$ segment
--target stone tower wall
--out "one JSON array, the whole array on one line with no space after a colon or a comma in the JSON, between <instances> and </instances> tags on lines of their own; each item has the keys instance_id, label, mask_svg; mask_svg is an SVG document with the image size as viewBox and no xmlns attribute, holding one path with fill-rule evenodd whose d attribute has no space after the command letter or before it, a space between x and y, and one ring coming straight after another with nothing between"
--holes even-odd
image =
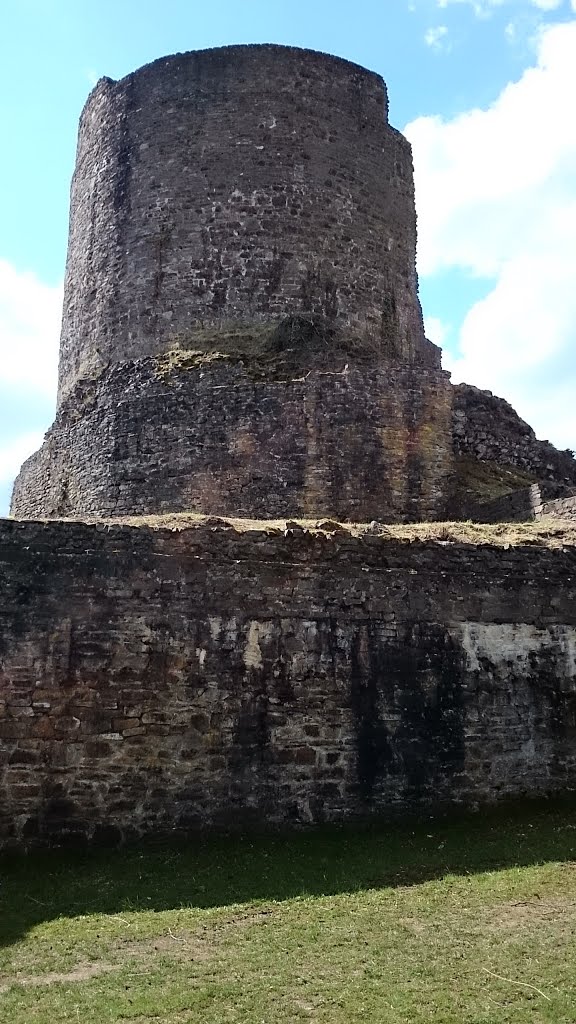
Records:
<instances>
[{"instance_id":1,"label":"stone tower wall","mask_svg":"<svg viewBox=\"0 0 576 1024\"><path fill-rule=\"evenodd\" d=\"M358 335L374 354L411 360L418 355L432 358L436 350L424 338L415 269L415 219L410 144L387 123L387 93L381 77L339 58L300 49L268 45L229 47L164 57L117 82L103 78L92 91L82 115L73 183L60 364L60 400L68 394L76 380L93 378L107 365L179 347L195 347L188 336L200 327L269 322L297 313L320 315Z\"/></svg>"},{"instance_id":2,"label":"stone tower wall","mask_svg":"<svg viewBox=\"0 0 576 1024\"><path fill-rule=\"evenodd\" d=\"M268 45L230 47L165 57L117 82L102 78L90 96L81 118L72 194L61 347L58 414L41 450L25 463L15 485L11 509L14 516L122 515L189 511L263 517L322 517L393 522L444 518L452 473L451 389L437 348L425 339L415 268L416 228L410 145L387 121L387 92L381 77L341 59L306 50Z\"/></svg>"},{"instance_id":3,"label":"stone tower wall","mask_svg":"<svg viewBox=\"0 0 576 1024\"><path fill-rule=\"evenodd\" d=\"M162 363L151 358L108 370L97 382L81 391L78 387L38 452L24 464L13 491L12 513L19 517L90 515L108 516L189 511L270 518L331 516L343 520L400 522L443 518L452 460L446 440L451 420L450 385L444 372L405 365L295 374L296 380L255 379L242 365L221 359L162 372Z\"/></svg>"}]
</instances>

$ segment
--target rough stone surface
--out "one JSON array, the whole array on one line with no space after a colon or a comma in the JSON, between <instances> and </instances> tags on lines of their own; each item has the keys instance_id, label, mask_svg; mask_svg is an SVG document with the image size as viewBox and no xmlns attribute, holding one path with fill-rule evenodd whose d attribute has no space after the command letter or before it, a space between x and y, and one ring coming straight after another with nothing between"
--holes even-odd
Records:
<instances>
[{"instance_id":1,"label":"rough stone surface","mask_svg":"<svg viewBox=\"0 0 576 1024\"><path fill-rule=\"evenodd\" d=\"M576 496L571 496L566 498L562 498L542 503L538 514L535 518L550 518L575 522L576 520Z\"/></svg>"},{"instance_id":2,"label":"rough stone surface","mask_svg":"<svg viewBox=\"0 0 576 1024\"><path fill-rule=\"evenodd\" d=\"M448 444L451 416L448 376L437 370L408 366L340 366L339 370L313 371L293 370L290 379L255 378L240 362L217 360L163 370L153 358L113 370L89 387L79 387L61 411L42 449L26 462L15 485L11 512L18 517L59 516L91 514L107 516L197 510L210 514L255 515L262 518L327 515L346 520L418 521L444 518L452 462Z\"/></svg>"},{"instance_id":3,"label":"rough stone surface","mask_svg":"<svg viewBox=\"0 0 576 1024\"><path fill-rule=\"evenodd\" d=\"M262 516L329 515L346 519L397 521L469 517L476 504L539 482L545 500L565 496L576 483L576 460L536 437L506 402L464 384L453 390L440 366L440 351L425 338L415 270L416 226L411 152L408 142L388 124L386 87L378 75L340 58L290 47L259 45L226 47L165 57L116 82L104 77L90 94L81 118L73 182L60 357L58 416L41 451L25 465L16 483L11 511L15 516L110 514L188 510ZM523 476L476 490L470 461L517 469ZM153 363L169 362L156 382ZM458 474L467 460L466 481Z\"/></svg>"},{"instance_id":4,"label":"rough stone surface","mask_svg":"<svg viewBox=\"0 0 576 1024\"><path fill-rule=\"evenodd\" d=\"M469 517L473 522L484 523L515 522L527 522L541 517L542 511L542 502L540 488L536 483L528 487L511 492L495 499L472 506L469 510Z\"/></svg>"},{"instance_id":5,"label":"rough stone surface","mask_svg":"<svg viewBox=\"0 0 576 1024\"><path fill-rule=\"evenodd\" d=\"M243 534L221 524L178 532L121 526L4 521L0 522L0 837L4 847L44 841L107 840L153 832L344 820L476 804L509 797L574 791L576 787L576 582L574 548L512 548L400 541L372 535L356 538L341 530L311 533L295 525L284 530L251 529Z\"/></svg>"},{"instance_id":6,"label":"rough stone surface","mask_svg":"<svg viewBox=\"0 0 576 1024\"><path fill-rule=\"evenodd\" d=\"M410 359L438 352L424 337L415 268L416 231L411 152L408 141L388 124L386 87L379 76L347 61L312 51L274 45L226 47L165 57L116 82L104 77L90 94L81 118L73 183L60 362L60 394L63 398L78 379L95 377L107 365L187 345L189 333L200 324L220 327L280 319L293 313L320 314L354 331L378 353Z\"/></svg>"},{"instance_id":7,"label":"rough stone surface","mask_svg":"<svg viewBox=\"0 0 576 1024\"><path fill-rule=\"evenodd\" d=\"M574 459L540 441L505 402L465 385L452 391L436 350L424 337L415 273L415 225L410 148L388 124L385 88L379 77L335 57L276 46L239 47L167 57L118 82L102 79L82 113L72 196L57 418L41 451L26 462L15 486L12 512L23 520L0 521L0 846L120 839L148 833L364 819L576 790L576 585L574 549L562 527L546 528L557 547L500 545L459 543L444 526L440 542L395 539L384 522L441 519L457 491L454 454L468 473L465 498L499 498L498 516L573 515ZM192 512L245 515L244 531L217 519L186 530L74 522L73 517ZM329 518L371 521L358 537ZM288 519L285 529L246 522L253 517ZM324 517L311 532L293 518ZM41 516L70 517L67 521L33 522ZM547 500L536 506L536 482Z\"/></svg>"},{"instance_id":8,"label":"rough stone surface","mask_svg":"<svg viewBox=\"0 0 576 1024\"><path fill-rule=\"evenodd\" d=\"M551 519L563 521L567 523L576 521L576 495L566 497L543 502L540 488L536 483L528 487L514 491L492 500L475 505L469 509L470 518L476 523L494 523L540 521L544 519Z\"/></svg>"},{"instance_id":9,"label":"rough stone surface","mask_svg":"<svg viewBox=\"0 0 576 1024\"><path fill-rule=\"evenodd\" d=\"M41 451L27 463L16 482L11 510L17 516L109 514L188 510L260 516L332 515L341 518L395 521L444 518L452 466L449 380L440 367L440 351L425 338L415 270L416 226L411 152L408 142L388 124L386 88L380 77L338 57L287 47L264 45L227 47L166 57L116 82L103 78L91 93L81 117L72 193L60 358L58 417ZM155 381L154 361L168 363ZM193 364L178 372L187 353Z\"/></svg>"},{"instance_id":10,"label":"rough stone surface","mask_svg":"<svg viewBox=\"0 0 576 1024\"><path fill-rule=\"evenodd\" d=\"M571 492L576 485L576 462L571 451L560 451L547 441L538 440L533 429L520 418L509 403L491 393L466 384L461 384L453 387L453 420L454 450L456 456L469 457L499 466L514 467L526 474L540 485L544 498L555 498Z\"/></svg>"}]
</instances>

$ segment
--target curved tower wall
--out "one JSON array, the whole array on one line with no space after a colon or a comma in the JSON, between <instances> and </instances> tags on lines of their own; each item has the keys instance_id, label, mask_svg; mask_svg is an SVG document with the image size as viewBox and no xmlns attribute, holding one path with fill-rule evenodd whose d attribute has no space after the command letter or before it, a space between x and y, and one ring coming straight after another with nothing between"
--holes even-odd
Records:
<instances>
[{"instance_id":1,"label":"curved tower wall","mask_svg":"<svg viewBox=\"0 0 576 1024\"><path fill-rule=\"evenodd\" d=\"M81 394L81 415L60 415L41 449L24 464L13 491L12 512L19 517L93 515L111 517L193 511L261 518L293 517L395 522L440 519L445 513L447 483L451 472L451 386L443 371L392 364L379 367L347 367L339 372L310 371L290 380L253 379L240 365L221 360L194 367L181 366L159 376L155 359L150 358L109 371Z\"/></svg>"},{"instance_id":2,"label":"curved tower wall","mask_svg":"<svg viewBox=\"0 0 576 1024\"><path fill-rule=\"evenodd\" d=\"M82 115L73 184L61 347L59 403L56 420L41 449L22 468L14 488L11 511L15 516L126 516L189 511L260 517L333 517L356 520L409 521L444 518L452 468L451 389L436 348L424 336L415 267L416 230L410 146L387 122L386 90L381 77L333 56L278 46L240 46L166 57L117 82L103 78L92 92Z\"/></svg>"},{"instance_id":3,"label":"curved tower wall","mask_svg":"<svg viewBox=\"0 0 576 1024\"><path fill-rule=\"evenodd\" d=\"M89 379L111 364L188 345L191 334L200 327L270 322L297 313L318 314L351 331L380 354L409 360L426 350L415 270L416 235L410 144L387 123L387 92L381 77L345 60L309 51L277 46L236 46L163 58L116 82L103 78L91 93L81 117L76 165L73 182L60 363L60 399L65 397L78 379Z\"/></svg>"}]
</instances>

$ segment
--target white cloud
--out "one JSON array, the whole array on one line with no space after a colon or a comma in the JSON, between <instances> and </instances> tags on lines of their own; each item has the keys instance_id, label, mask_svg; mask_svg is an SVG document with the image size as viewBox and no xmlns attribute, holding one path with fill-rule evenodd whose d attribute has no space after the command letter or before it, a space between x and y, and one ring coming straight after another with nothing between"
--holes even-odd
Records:
<instances>
[{"instance_id":1,"label":"white cloud","mask_svg":"<svg viewBox=\"0 0 576 1024\"><path fill-rule=\"evenodd\" d=\"M41 446L44 436L43 432L28 432L0 445L0 485L11 483L16 476L23 462Z\"/></svg>"},{"instance_id":2,"label":"white cloud","mask_svg":"<svg viewBox=\"0 0 576 1024\"><path fill-rule=\"evenodd\" d=\"M437 6L441 9L445 9L456 3L465 4L471 6L477 17L485 17L489 16L493 9L507 2L507 0L437 0Z\"/></svg>"},{"instance_id":3,"label":"white cloud","mask_svg":"<svg viewBox=\"0 0 576 1024\"><path fill-rule=\"evenodd\" d=\"M448 28L441 24L440 26L432 27L427 30L424 37L426 45L436 50L449 49L449 46L446 39L448 32Z\"/></svg>"},{"instance_id":4,"label":"white cloud","mask_svg":"<svg viewBox=\"0 0 576 1024\"><path fill-rule=\"evenodd\" d=\"M85 76L89 83L92 88L96 85L98 81L101 76L92 68L85 69Z\"/></svg>"},{"instance_id":5,"label":"white cloud","mask_svg":"<svg viewBox=\"0 0 576 1024\"><path fill-rule=\"evenodd\" d=\"M435 344L441 347L443 345L448 332L448 328L439 317L429 316L425 317L424 324L426 337Z\"/></svg>"},{"instance_id":6,"label":"white cloud","mask_svg":"<svg viewBox=\"0 0 576 1024\"><path fill-rule=\"evenodd\" d=\"M570 394L576 393L576 124L572 109L576 86L576 22L550 26L539 36L537 64L507 86L489 109L472 110L446 122L438 117L420 118L404 129L413 144L419 221L419 272L425 276L454 267L495 279L489 294L469 310L461 328L458 353L451 366L456 380L464 379L508 398L536 429L562 446L576 446L576 404Z\"/></svg>"},{"instance_id":7,"label":"white cloud","mask_svg":"<svg viewBox=\"0 0 576 1024\"><path fill-rule=\"evenodd\" d=\"M43 438L42 430L21 427L28 420L28 424L48 426L56 391L58 348L62 300L62 287L49 287L32 274L19 271L7 261L0 260L0 403L21 411L17 423L10 430L11 416L3 416L4 424L0 432L0 505L4 506L8 486L16 476L22 462L41 445ZM0 515L6 510L2 506Z\"/></svg>"},{"instance_id":8,"label":"white cloud","mask_svg":"<svg viewBox=\"0 0 576 1024\"><path fill-rule=\"evenodd\" d=\"M31 273L19 271L6 261L0 260L0 387L18 388L25 395L40 394L50 396L55 392L57 376L58 344L62 304L62 288L49 286L41 282Z\"/></svg>"},{"instance_id":9,"label":"white cloud","mask_svg":"<svg viewBox=\"0 0 576 1024\"><path fill-rule=\"evenodd\" d=\"M466 4L471 7L477 17L489 17L494 10L507 4L514 4L519 7L531 8L546 12L559 10L565 0L437 0L437 6L441 9L445 9L455 4ZM576 0L571 0L572 8L576 10Z\"/></svg>"},{"instance_id":10,"label":"white cloud","mask_svg":"<svg viewBox=\"0 0 576 1024\"><path fill-rule=\"evenodd\" d=\"M436 7L444 12L456 5L470 9L478 19L489 19L498 10L509 12L509 19L504 29L504 35L510 45L535 50L535 37L546 22L546 16L554 12L563 10L566 14L566 5L576 11L576 0L436 0Z\"/></svg>"}]
</instances>

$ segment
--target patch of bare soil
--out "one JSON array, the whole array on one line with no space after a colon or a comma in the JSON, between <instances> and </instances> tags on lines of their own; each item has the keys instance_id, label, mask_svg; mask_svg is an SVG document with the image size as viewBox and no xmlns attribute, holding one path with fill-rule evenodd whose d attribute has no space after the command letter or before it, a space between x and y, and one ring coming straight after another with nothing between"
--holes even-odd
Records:
<instances>
[{"instance_id":1,"label":"patch of bare soil","mask_svg":"<svg viewBox=\"0 0 576 1024\"><path fill-rule=\"evenodd\" d=\"M82 982L102 974L120 970L121 964L115 965L103 962L81 964L68 972L51 972L40 975L25 975L18 972L12 979L0 978L0 994L6 992L12 987L16 985L28 987L50 985L55 983Z\"/></svg>"},{"instance_id":2,"label":"patch of bare soil","mask_svg":"<svg viewBox=\"0 0 576 1024\"><path fill-rule=\"evenodd\" d=\"M399 924L407 931L413 935L419 937L425 934L428 930L428 926L417 918L411 917L404 917L399 919Z\"/></svg>"},{"instance_id":3,"label":"patch of bare soil","mask_svg":"<svg viewBox=\"0 0 576 1024\"><path fill-rule=\"evenodd\" d=\"M487 925L489 929L503 933L518 930L534 930L543 926L550 928L554 931L563 934L576 931L576 901L570 899L554 898L541 898L536 896L525 901L504 903L492 910Z\"/></svg>"},{"instance_id":4,"label":"patch of bare soil","mask_svg":"<svg viewBox=\"0 0 576 1024\"><path fill-rule=\"evenodd\" d=\"M105 961L91 962L78 964L69 971L51 972L35 975L18 972L10 977L0 975L0 994L7 992L12 986L48 986L52 984L82 982L103 974L118 971L131 962L135 964L152 963L158 956L166 956L174 960L191 962L206 961L212 957L220 937L216 933L223 930L221 925L218 929L210 929L200 934L182 929L140 940L130 939L120 939L107 954L118 962L110 963ZM237 924L233 919L225 924Z\"/></svg>"},{"instance_id":5,"label":"patch of bare soil","mask_svg":"<svg viewBox=\"0 0 576 1024\"><path fill-rule=\"evenodd\" d=\"M168 933L141 940L123 940L116 946L116 950L126 959L135 960L152 960L157 956L167 955L172 959L191 961L205 961L210 959L214 953L215 942L214 937L208 931L202 935L182 929Z\"/></svg>"}]
</instances>

